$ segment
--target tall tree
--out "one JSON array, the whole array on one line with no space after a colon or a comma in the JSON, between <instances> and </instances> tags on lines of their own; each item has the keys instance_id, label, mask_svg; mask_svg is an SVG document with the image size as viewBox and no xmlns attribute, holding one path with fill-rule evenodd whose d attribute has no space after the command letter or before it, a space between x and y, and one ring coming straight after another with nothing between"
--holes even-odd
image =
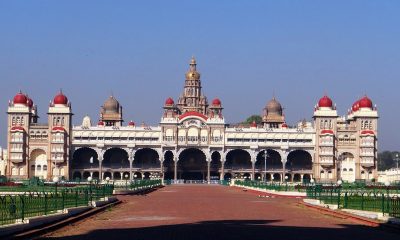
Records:
<instances>
[{"instance_id":1,"label":"tall tree","mask_svg":"<svg viewBox=\"0 0 400 240\"><path fill-rule=\"evenodd\" d=\"M252 124L250 123L256 122L257 124L261 124L262 122L262 117L259 115L252 115L246 119L243 123L248 124Z\"/></svg>"}]
</instances>

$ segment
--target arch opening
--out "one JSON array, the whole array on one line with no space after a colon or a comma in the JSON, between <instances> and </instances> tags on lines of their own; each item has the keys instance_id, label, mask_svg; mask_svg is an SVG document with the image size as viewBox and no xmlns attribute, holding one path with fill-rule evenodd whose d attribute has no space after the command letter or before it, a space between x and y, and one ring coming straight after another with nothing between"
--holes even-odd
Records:
<instances>
[{"instance_id":1,"label":"arch opening","mask_svg":"<svg viewBox=\"0 0 400 240\"><path fill-rule=\"evenodd\" d=\"M191 148L189 149L185 149L179 156L179 160L177 164L177 169L178 179L189 180L206 180L207 176L207 166L206 157L204 153L200 150L195 148Z\"/></svg>"}]
</instances>

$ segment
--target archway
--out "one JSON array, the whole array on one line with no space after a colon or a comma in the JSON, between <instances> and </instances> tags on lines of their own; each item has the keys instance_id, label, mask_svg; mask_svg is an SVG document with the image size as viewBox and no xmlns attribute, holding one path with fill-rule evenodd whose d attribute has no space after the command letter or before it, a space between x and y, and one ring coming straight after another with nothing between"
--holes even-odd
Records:
<instances>
[{"instance_id":1,"label":"archway","mask_svg":"<svg viewBox=\"0 0 400 240\"><path fill-rule=\"evenodd\" d=\"M47 156L45 151L41 149L36 149L31 152L30 159L29 163L31 167L30 168L29 176L32 177L47 178Z\"/></svg>"},{"instance_id":2,"label":"archway","mask_svg":"<svg viewBox=\"0 0 400 240\"><path fill-rule=\"evenodd\" d=\"M144 148L139 150L135 153L135 157L133 163L133 168L145 170L150 169L159 169L160 167L160 158L156 150L148 148Z\"/></svg>"},{"instance_id":3,"label":"archway","mask_svg":"<svg viewBox=\"0 0 400 240\"><path fill-rule=\"evenodd\" d=\"M163 165L164 177L165 180L169 180L174 179L174 156L172 152L173 151L166 151L164 157Z\"/></svg>"},{"instance_id":4,"label":"archway","mask_svg":"<svg viewBox=\"0 0 400 240\"><path fill-rule=\"evenodd\" d=\"M257 181L261 181L263 177L262 177L261 173L255 173L255 178L253 178Z\"/></svg>"},{"instance_id":5,"label":"archway","mask_svg":"<svg viewBox=\"0 0 400 240\"><path fill-rule=\"evenodd\" d=\"M73 173L73 181L80 181L82 178L82 176L80 172L77 171Z\"/></svg>"},{"instance_id":6,"label":"archway","mask_svg":"<svg viewBox=\"0 0 400 240\"><path fill-rule=\"evenodd\" d=\"M226 156L225 167L225 169L228 169L236 171L238 170L241 171L251 171L252 167L251 158L250 154L246 151L241 149L236 149L228 152Z\"/></svg>"},{"instance_id":7,"label":"archway","mask_svg":"<svg viewBox=\"0 0 400 240\"><path fill-rule=\"evenodd\" d=\"M107 179L107 177L110 179L112 179L112 175L111 172L104 172L104 179Z\"/></svg>"},{"instance_id":8,"label":"archway","mask_svg":"<svg viewBox=\"0 0 400 240\"><path fill-rule=\"evenodd\" d=\"M293 179L294 182L301 182L301 174L294 174Z\"/></svg>"},{"instance_id":9,"label":"archway","mask_svg":"<svg viewBox=\"0 0 400 240\"><path fill-rule=\"evenodd\" d=\"M126 151L120 148L111 148L106 151L104 155L104 159L102 163L103 168L118 169L123 169L121 168L129 169L130 165L128 158L128 155Z\"/></svg>"},{"instance_id":10,"label":"archway","mask_svg":"<svg viewBox=\"0 0 400 240\"><path fill-rule=\"evenodd\" d=\"M141 172L135 172L133 176L135 180L136 179L142 179L142 175Z\"/></svg>"},{"instance_id":11,"label":"archway","mask_svg":"<svg viewBox=\"0 0 400 240\"><path fill-rule=\"evenodd\" d=\"M90 172L85 171L83 174L83 180L87 180L88 178L89 176L90 178Z\"/></svg>"},{"instance_id":12,"label":"archway","mask_svg":"<svg viewBox=\"0 0 400 240\"><path fill-rule=\"evenodd\" d=\"M90 148L85 147L77 150L73 153L72 168L72 169L76 170L78 169L82 170L87 169L98 169L99 165L98 156L95 150Z\"/></svg>"},{"instance_id":13,"label":"archway","mask_svg":"<svg viewBox=\"0 0 400 240\"><path fill-rule=\"evenodd\" d=\"M267 171L278 170L282 169L282 165L281 156L278 152L274 150L268 149L267 152L267 156L265 159L265 150L260 152L259 153L256 158L255 168L263 173L265 168Z\"/></svg>"},{"instance_id":14,"label":"archway","mask_svg":"<svg viewBox=\"0 0 400 240\"><path fill-rule=\"evenodd\" d=\"M193 148L186 149L179 155L178 168L178 178L186 180L206 180L207 176L207 163L205 154L201 150Z\"/></svg>"},{"instance_id":15,"label":"archway","mask_svg":"<svg viewBox=\"0 0 400 240\"><path fill-rule=\"evenodd\" d=\"M303 183L310 183L311 177L311 175L309 174L304 174L303 179Z\"/></svg>"},{"instance_id":16,"label":"archway","mask_svg":"<svg viewBox=\"0 0 400 240\"><path fill-rule=\"evenodd\" d=\"M312 170L312 156L307 151L301 150L297 150L290 152L287 158L286 167L287 170L296 171Z\"/></svg>"},{"instance_id":17,"label":"archway","mask_svg":"<svg viewBox=\"0 0 400 240\"><path fill-rule=\"evenodd\" d=\"M213 152L211 156L210 169L210 180L218 180L220 179L220 175L219 172L221 168L222 165L220 159L221 161L221 156L219 152L215 151L216 152Z\"/></svg>"},{"instance_id":18,"label":"archway","mask_svg":"<svg viewBox=\"0 0 400 240\"><path fill-rule=\"evenodd\" d=\"M354 156L352 153L348 152L344 152L339 156L338 167L340 170L338 178L348 182L354 182L355 180L355 170L356 166L355 163Z\"/></svg>"},{"instance_id":19,"label":"archway","mask_svg":"<svg viewBox=\"0 0 400 240\"><path fill-rule=\"evenodd\" d=\"M224 176L224 180L231 180L232 178L232 174L230 173L225 173Z\"/></svg>"},{"instance_id":20,"label":"archway","mask_svg":"<svg viewBox=\"0 0 400 240\"><path fill-rule=\"evenodd\" d=\"M120 172L114 172L113 175L113 179L116 180L122 180L122 177Z\"/></svg>"},{"instance_id":21,"label":"archway","mask_svg":"<svg viewBox=\"0 0 400 240\"><path fill-rule=\"evenodd\" d=\"M143 175L143 179L150 179L151 174L149 173L151 172L145 172Z\"/></svg>"},{"instance_id":22,"label":"archway","mask_svg":"<svg viewBox=\"0 0 400 240\"><path fill-rule=\"evenodd\" d=\"M281 180L281 174L277 173L274 173L273 176L273 181L278 182L282 181Z\"/></svg>"}]
</instances>

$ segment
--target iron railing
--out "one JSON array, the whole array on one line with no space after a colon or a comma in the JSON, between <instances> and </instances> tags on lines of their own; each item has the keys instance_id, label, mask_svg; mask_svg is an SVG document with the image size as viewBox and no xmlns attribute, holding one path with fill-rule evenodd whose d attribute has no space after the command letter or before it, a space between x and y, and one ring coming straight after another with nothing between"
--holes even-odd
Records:
<instances>
[{"instance_id":1,"label":"iron railing","mask_svg":"<svg viewBox=\"0 0 400 240\"><path fill-rule=\"evenodd\" d=\"M0 196L0 225L12 224L24 221L26 218L51 214L72 207L87 206L91 205L91 202L113 195L114 186L109 184L105 185L98 185L90 184L89 186L74 188L65 188L54 191L32 192L27 192L23 194L15 195L8 195Z\"/></svg>"}]
</instances>

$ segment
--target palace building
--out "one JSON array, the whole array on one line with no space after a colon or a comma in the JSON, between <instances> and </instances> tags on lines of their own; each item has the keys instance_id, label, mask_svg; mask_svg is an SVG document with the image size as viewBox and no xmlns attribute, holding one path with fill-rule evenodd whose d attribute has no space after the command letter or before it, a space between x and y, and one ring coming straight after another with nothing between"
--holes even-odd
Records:
<instances>
[{"instance_id":1,"label":"palace building","mask_svg":"<svg viewBox=\"0 0 400 240\"><path fill-rule=\"evenodd\" d=\"M369 180L377 178L377 128L378 114L370 99L366 95L355 102L346 116L338 116L336 107L328 96L323 96L315 106L312 122L303 121L290 127L286 122L282 106L275 97L266 103L261 123L228 125L223 114L223 106L221 100L216 98L209 103L203 94L200 74L197 70L196 60L192 57L187 74L183 91L176 102L170 97L165 101L159 126L138 125L133 122L124 123L122 106L114 96L107 98L100 110L100 118L93 122L89 116L85 116L80 126L73 126L72 121L73 114L71 102L60 90L48 107L47 123L38 123L37 107L29 96L21 92L17 93L8 106L7 162L5 168L6 176L16 179L27 179L35 176L45 179L50 179L54 176L62 176L69 180L92 178L121 180L143 178L154 178L196 180L211 180L239 178L274 181L298 181L314 179L318 181L336 181L340 179L351 182L362 179Z\"/></svg>"}]
</instances>

